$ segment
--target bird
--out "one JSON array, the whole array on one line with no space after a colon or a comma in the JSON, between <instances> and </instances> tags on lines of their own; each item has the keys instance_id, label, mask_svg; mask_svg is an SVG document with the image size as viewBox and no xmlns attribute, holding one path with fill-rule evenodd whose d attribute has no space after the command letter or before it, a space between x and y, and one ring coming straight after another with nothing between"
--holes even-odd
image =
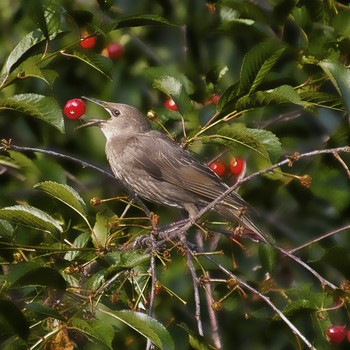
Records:
<instances>
[{"instance_id":1,"label":"bird","mask_svg":"<svg viewBox=\"0 0 350 350\"><path fill-rule=\"evenodd\" d=\"M181 146L164 133L153 129L146 115L136 108L126 104L103 101L95 98L82 96L83 99L94 103L104 108L110 115L110 119L91 119L81 126L99 126L106 139L105 153L112 171L116 178L122 182L138 196L148 201L165 206L173 207L187 211L189 218L195 218L200 210L228 190L229 186L205 164L196 159L192 153ZM233 191L212 209L226 220L238 222L238 228L244 228L260 241L268 242L266 236L253 222L250 217L251 208L245 200L236 192Z\"/></svg>"}]
</instances>

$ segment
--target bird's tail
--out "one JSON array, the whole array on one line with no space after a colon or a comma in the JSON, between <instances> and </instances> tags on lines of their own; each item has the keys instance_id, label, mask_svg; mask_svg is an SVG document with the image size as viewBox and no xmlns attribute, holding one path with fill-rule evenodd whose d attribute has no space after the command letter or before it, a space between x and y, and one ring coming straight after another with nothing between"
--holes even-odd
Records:
<instances>
[{"instance_id":1,"label":"bird's tail","mask_svg":"<svg viewBox=\"0 0 350 350\"><path fill-rule=\"evenodd\" d=\"M225 204L227 205L218 205L215 209L219 214L228 220L236 223L235 234L240 235L246 236L252 239L257 241L261 241L265 243L272 244L273 242L272 238L265 234L261 229L256 226L250 217L249 212L248 214L249 209L244 207L240 208Z\"/></svg>"}]
</instances>

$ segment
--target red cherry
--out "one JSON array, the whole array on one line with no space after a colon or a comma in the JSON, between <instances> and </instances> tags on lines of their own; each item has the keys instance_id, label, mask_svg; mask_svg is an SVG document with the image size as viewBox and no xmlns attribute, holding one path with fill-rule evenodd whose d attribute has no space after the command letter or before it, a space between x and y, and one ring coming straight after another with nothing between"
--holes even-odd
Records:
<instances>
[{"instance_id":1,"label":"red cherry","mask_svg":"<svg viewBox=\"0 0 350 350\"><path fill-rule=\"evenodd\" d=\"M70 119L76 119L80 118L85 112L86 108L85 102L80 99L77 98L67 101L64 107L63 111L66 117Z\"/></svg>"},{"instance_id":2,"label":"red cherry","mask_svg":"<svg viewBox=\"0 0 350 350\"><path fill-rule=\"evenodd\" d=\"M164 104L166 108L173 111L177 111L178 109L176 104L172 98L168 98L165 102Z\"/></svg>"},{"instance_id":3,"label":"red cherry","mask_svg":"<svg viewBox=\"0 0 350 350\"><path fill-rule=\"evenodd\" d=\"M212 101L215 105L216 104L219 102L220 98L220 96L216 94L212 96Z\"/></svg>"},{"instance_id":4,"label":"red cherry","mask_svg":"<svg viewBox=\"0 0 350 350\"><path fill-rule=\"evenodd\" d=\"M219 176L221 177L225 174L226 170L226 168L224 164L220 161L215 161L209 164L209 168Z\"/></svg>"},{"instance_id":5,"label":"red cherry","mask_svg":"<svg viewBox=\"0 0 350 350\"><path fill-rule=\"evenodd\" d=\"M347 331L345 327L343 326L332 326L328 328L326 333L329 341L332 344L340 344L345 338L347 334Z\"/></svg>"},{"instance_id":6,"label":"red cherry","mask_svg":"<svg viewBox=\"0 0 350 350\"><path fill-rule=\"evenodd\" d=\"M83 49L87 49L88 50L94 48L95 45L97 40L96 37L97 36L89 36L90 34L86 32L84 32L81 37L80 45Z\"/></svg>"},{"instance_id":7,"label":"red cherry","mask_svg":"<svg viewBox=\"0 0 350 350\"><path fill-rule=\"evenodd\" d=\"M107 49L108 57L112 60L117 60L122 56L124 52L124 47L119 43L115 42L108 44Z\"/></svg>"},{"instance_id":8,"label":"red cherry","mask_svg":"<svg viewBox=\"0 0 350 350\"><path fill-rule=\"evenodd\" d=\"M350 344L350 330L348 331L347 332L347 339Z\"/></svg>"},{"instance_id":9,"label":"red cherry","mask_svg":"<svg viewBox=\"0 0 350 350\"><path fill-rule=\"evenodd\" d=\"M245 161L239 158L233 158L230 162L230 172L235 175L239 175L243 172L244 172L246 164L245 165Z\"/></svg>"}]
</instances>

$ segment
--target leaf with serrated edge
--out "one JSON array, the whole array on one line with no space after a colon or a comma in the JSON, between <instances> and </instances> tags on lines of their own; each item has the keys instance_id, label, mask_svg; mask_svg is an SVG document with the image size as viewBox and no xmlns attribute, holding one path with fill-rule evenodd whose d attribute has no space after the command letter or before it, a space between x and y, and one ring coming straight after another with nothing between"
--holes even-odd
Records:
<instances>
[{"instance_id":1,"label":"leaf with serrated edge","mask_svg":"<svg viewBox=\"0 0 350 350\"><path fill-rule=\"evenodd\" d=\"M49 215L41 210L31 206L17 205L15 206L7 207L0 209L0 218L8 221L14 224L28 226L39 230L53 232L64 232L59 222Z\"/></svg>"},{"instance_id":2,"label":"leaf with serrated edge","mask_svg":"<svg viewBox=\"0 0 350 350\"><path fill-rule=\"evenodd\" d=\"M43 191L53 197L59 200L83 216L86 216L86 206L83 200L77 192L71 187L67 185L61 184L51 181L45 181L34 185L34 188L39 189Z\"/></svg>"},{"instance_id":3,"label":"leaf with serrated edge","mask_svg":"<svg viewBox=\"0 0 350 350\"><path fill-rule=\"evenodd\" d=\"M325 60L318 63L327 75L339 93L342 98L345 107L348 112L350 112L350 70L346 66L341 63L337 61Z\"/></svg>"},{"instance_id":4,"label":"leaf with serrated edge","mask_svg":"<svg viewBox=\"0 0 350 350\"><path fill-rule=\"evenodd\" d=\"M61 108L57 102L53 97L49 97L32 93L15 95L8 98L4 98L0 99L0 110L4 110L8 109L18 111L40 119L48 123L56 128L61 132L64 132L64 124L62 112Z\"/></svg>"},{"instance_id":5,"label":"leaf with serrated edge","mask_svg":"<svg viewBox=\"0 0 350 350\"><path fill-rule=\"evenodd\" d=\"M260 85L271 70L274 65L278 60L286 48L281 47L277 42L273 41L266 41L256 46L246 54L243 60L240 76L241 85L244 91L248 92L250 94L254 92Z\"/></svg>"},{"instance_id":6,"label":"leaf with serrated edge","mask_svg":"<svg viewBox=\"0 0 350 350\"><path fill-rule=\"evenodd\" d=\"M242 111L260 107L275 105L286 104L290 103L299 105L303 106L304 104L297 92L290 86L286 85L282 85L274 89L266 91L257 91L250 95L248 94L238 99L235 107L237 110Z\"/></svg>"},{"instance_id":7,"label":"leaf with serrated edge","mask_svg":"<svg viewBox=\"0 0 350 350\"><path fill-rule=\"evenodd\" d=\"M109 79L112 80L112 78L110 74L112 69L113 65L112 61L108 58L102 55L94 53L85 53L77 51L75 51L71 54L68 56L73 57L78 59L87 64L96 70L104 75Z\"/></svg>"},{"instance_id":8,"label":"leaf with serrated edge","mask_svg":"<svg viewBox=\"0 0 350 350\"><path fill-rule=\"evenodd\" d=\"M135 330L142 335L148 339L159 348L163 350L171 350L175 349L174 343L169 333L163 325L153 318L145 314L138 312L128 311L117 311L111 310L105 306L100 304L98 308L96 308L96 317L102 321L105 321L117 327L119 326L119 322L122 322Z\"/></svg>"},{"instance_id":9,"label":"leaf with serrated edge","mask_svg":"<svg viewBox=\"0 0 350 350\"><path fill-rule=\"evenodd\" d=\"M8 57L6 63L3 68L1 72L6 78L11 71L22 61L24 54L34 46L46 40L45 37L40 29L36 29L29 33L17 44ZM60 30L50 35L50 40L54 39L60 32Z\"/></svg>"}]
</instances>

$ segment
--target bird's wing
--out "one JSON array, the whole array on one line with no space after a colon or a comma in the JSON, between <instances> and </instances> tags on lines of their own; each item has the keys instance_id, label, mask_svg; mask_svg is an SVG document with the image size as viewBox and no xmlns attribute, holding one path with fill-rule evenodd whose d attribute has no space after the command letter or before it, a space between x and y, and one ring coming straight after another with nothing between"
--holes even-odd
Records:
<instances>
[{"instance_id":1,"label":"bird's wing","mask_svg":"<svg viewBox=\"0 0 350 350\"><path fill-rule=\"evenodd\" d=\"M155 131L137 136L140 147L131 153L135 161L142 165L149 175L158 180L165 181L198 195L210 201L215 199L228 189L228 186L222 182L220 178L206 166L198 161L187 151L171 140L165 135ZM232 205L238 208L247 207L247 204L237 193L233 192L226 200Z\"/></svg>"}]
</instances>

